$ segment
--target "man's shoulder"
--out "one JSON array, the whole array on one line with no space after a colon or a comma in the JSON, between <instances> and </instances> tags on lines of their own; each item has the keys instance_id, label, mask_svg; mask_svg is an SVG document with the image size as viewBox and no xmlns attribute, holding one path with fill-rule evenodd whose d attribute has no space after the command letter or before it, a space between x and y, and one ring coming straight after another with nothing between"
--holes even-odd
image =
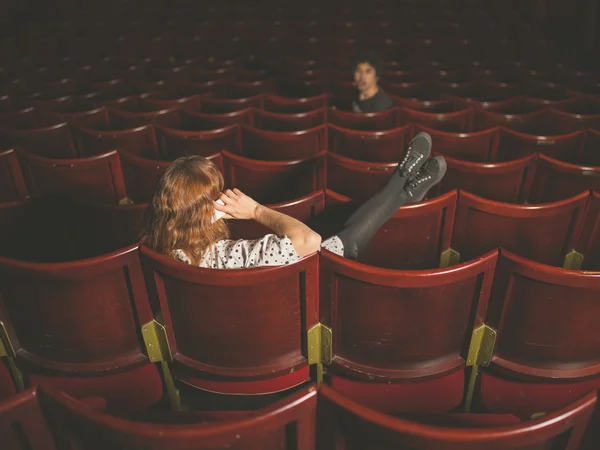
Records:
<instances>
[{"instance_id":1,"label":"man's shoulder","mask_svg":"<svg viewBox=\"0 0 600 450\"><path fill-rule=\"evenodd\" d=\"M383 89L379 89L377 96L378 97L377 101L379 105L384 106L387 108L393 107L394 106L394 102L392 100L388 95Z\"/></svg>"}]
</instances>

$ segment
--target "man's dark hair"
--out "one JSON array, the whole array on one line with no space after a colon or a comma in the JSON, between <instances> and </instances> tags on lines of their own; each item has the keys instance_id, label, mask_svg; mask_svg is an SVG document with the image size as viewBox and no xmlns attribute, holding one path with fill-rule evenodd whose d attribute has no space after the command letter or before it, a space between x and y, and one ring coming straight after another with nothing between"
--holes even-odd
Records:
<instances>
[{"instance_id":1,"label":"man's dark hair","mask_svg":"<svg viewBox=\"0 0 600 450\"><path fill-rule=\"evenodd\" d=\"M353 59L351 68L353 72L354 72L359 64L363 63L367 63L374 67L376 72L376 76L380 77L383 70L383 63L381 58L374 52L370 50L363 49L358 51L356 55Z\"/></svg>"}]
</instances>

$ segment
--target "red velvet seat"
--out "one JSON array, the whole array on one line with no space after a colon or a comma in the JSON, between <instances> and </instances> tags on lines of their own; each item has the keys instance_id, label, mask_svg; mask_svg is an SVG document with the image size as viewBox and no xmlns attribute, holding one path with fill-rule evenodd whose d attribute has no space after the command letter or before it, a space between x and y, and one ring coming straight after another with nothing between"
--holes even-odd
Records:
<instances>
[{"instance_id":1,"label":"red velvet seat","mask_svg":"<svg viewBox=\"0 0 600 450\"><path fill-rule=\"evenodd\" d=\"M86 158L57 160L49 158L44 158L21 151L19 155L23 169L23 173L31 195L36 196L58 195L110 204L116 204L127 196L118 154L114 151Z\"/></svg>"},{"instance_id":2,"label":"red velvet seat","mask_svg":"<svg viewBox=\"0 0 600 450\"><path fill-rule=\"evenodd\" d=\"M497 337L490 365L481 373L481 402L490 411L511 413L525 418L534 413L551 411L564 407L581 396L600 387L600 376L598 348L594 343L599 339L598 330L592 319L598 312L599 305L597 299L600 283L599 274L566 270L537 263L507 252L502 252L498 262L488 309L485 318L486 324L496 330Z\"/></svg>"},{"instance_id":3,"label":"red velvet seat","mask_svg":"<svg viewBox=\"0 0 600 450\"><path fill-rule=\"evenodd\" d=\"M328 108L328 119L329 123L337 126L343 128L354 130L376 131L393 129L397 127L399 108L392 108L385 111L369 113L359 113L343 111L333 108Z\"/></svg>"},{"instance_id":4,"label":"red velvet seat","mask_svg":"<svg viewBox=\"0 0 600 450\"><path fill-rule=\"evenodd\" d=\"M204 97L201 102L200 109L202 112L209 113L226 113L240 110L251 107L258 109L262 109L262 104L263 100L261 95L244 98L222 98Z\"/></svg>"},{"instance_id":5,"label":"red velvet seat","mask_svg":"<svg viewBox=\"0 0 600 450\"><path fill-rule=\"evenodd\" d=\"M149 157L158 157L158 146L153 125L146 125L128 130L100 130L84 128L73 128L73 135L78 148L82 155L89 156L100 154L116 149L123 150L140 156Z\"/></svg>"},{"instance_id":6,"label":"red velvet seat","mask_svg":"<svg viewBox=\"0 0 600 450\"><path fill-rule=\"evenodd\" d=\"M92 110L80 112L63 112L43 111L41 114L43 123L50 125L62 123L66 122L70 125L88 128L92 128L107 129L109 126L109 119L108 110L104 107L100 107Z\"/></svg>"},{"instance_id":7,"label":"red velvet seat","mask_svg":"<svg viewBox=\"0 0 600 450\"><path fill-rule=\"evenodd\" d=\"M367 265L389 269L410 270L432 269L439 267L442 253L449 248L458 193L454 191L426 201L406 205L402 207L384 224L380 227L371 240L367 248L363 253L359 254L358 261ZM328 189L326 195L326 206L350 202L351 199Z\"/></svg>"},{"instance_id":8,"label":"red velvet seat","mask_svg":"<svg viewBox=\"0 0 600 450\"><path fill-rule=\"evenodd\" d=\"M579 160L582 148L586 135L586 131L584 130L562 135L536 135L523 133L507 129L502 129L500 135L500 142L498 147L497 158L500 161L508 161L520 158L528 155L532 153L539 153L567 162L574 162Z\"/></svg>"},{"instance_id":9,"label":"red velvet seat","mask_svg":"<svg viewBox=\"0 0 600 450\"><path fill-rule=\"evenodd\" d=\"M427 112L414 110L405 107L401 107L399 122L400 125L411 122L424 125L436 129L449 132L467 132L471 130L471 124L474 110L470 108L465 109L454 112L444 113Z\"/></svg>"},{"instance_id":10,"label":"red velvet seat","mask_svg":"<svg viewBox=\"0 0 600 450\"><path fill-rule=\"evenodd\" d=\"M330 124L328 127L328 150L333 153L339 154L346 157L364 161L385 162L399 162L403 157L408 144L413 136L413 126L409 124L402 127L381 131L358 131L341 128Z\"/></svg>"},{"instance_id":11,"label":"red velvet seat","mask_svg":"<svg viewBox=\"0 0 600 450\"><path fill-rule=\"evenodd\" d=\"M296 199L323 189L325 185L326 156L324 152L305 159L286 161L263 161L246 158L224 151L223 156L225 180L229 188L236 187L259 202L268 204L285 202Z\"/></svg>"},{"instance_id":12,"label":"red velvet seat","mask_svg":"<svg viewBox=\"0 0 600 450\"><path fill-rule=\"evenodd\" d=\"M529 450L552 448L558 450L572 450L578 448L596 404L596 394L590 394L538 419L518 424L499 426L491 426L471 425L471 427L439 426L420 423L387 415L352 400L325 385L321 388L319 400L320 417L323 417L322 427L318 431L318 445L323 449L335 447L340 450L375 448L379 450L388 450L406 448L413 450L506 450L510 449Z\"/></svg>"},{"instance_id":13,"label":"red velvet seat","mask_svg":"<svg viewBox=\"0 0 600 450\"><path fill-rule=\"evenodd\" d=\"M171 161L153 160L144 158L125 152L120 152L120 157L124 179L127 190L128 197L136 203L144 203L151 202L158 182L166 170L171 165ZM217 153L210 155L203 155L209 160L216 164L222 172L223 170L223 162L221 153Z\"/></svg>"},{"instance_id":14,"label":"red velvet seat","mask_svg":"<svg viewBox=\"0 0 600 450\"><path fill-rule=\"evenodd\" d=\"M48 422L40 406L38 388L32 388L4 401L0 401L0 443L3 449L12 450L58 450L57 446Z\"/></svg>"},{"instance_id":15,"label":"red velvet seat","mask_svg":"<svg viewBox=\"0 0 600 450\"><path fill-rule=\"evenodd\" d=\"M277 161L301 159L307 158L313 156L326 149L327 143L327 128L324 124L310 129L299 131L290 131L284 132L261 130L247 126L241 126L242 146L241 154L246 157L263 160L273 160Z\"/></svg>"},{"instance_id":16,"label":"red velvet seat","mask_svg":"<svg viewBox=\"0 0 600 450\"><path fill-rule=\"evenodd\" d=\"M536 162L536 155L531 155L515 161L496 163L481 163L469 162L446 157L447 171L440 183L433 188L431 193L436 195L456 189L467 191L487 199L511 203L521 203L527 199L529 187Z\"/></svg>"},{"instance_id":17,"label":"red velvet seat","mask_svg":"<svg viewBox=\"0 0 600 450\"><path fill-rule=\"evenodd\" d=\"M218 129L237 124L240 125L244 124L248 125L252 125L254 121L254 109L250 108L240 110L228 113L203 113L191 110L181 110L182 122L182 128L186 130L211 130Z\"/></svg>"},{"instance_id":18,"label":"red velvet seat","mask_svg":"<svg viewBox=\"0 0 600 450\"><path fill-rule=\"evenodd\" d=\"M66 123L44 127L31 129L10 129L6 128L0 129L0 139L4 139L13 145L18 147L31 153L49 158L73 158L77 156L77 153L69 127Z\"/></svg>"},{"instance_id":19,"label":"red velvet seat","mask_svg":"<svg viewBox=\"0 0 600 450\"><path fill-rule=\"evenodd\" d=\"M368 162L356 160L332 153L327 153L327 188L354 200L366 200L381 189L387 182L398 164L398 161L385 163L379 162Z\"/></svg>"},{"instance_id":20,"label":"red velvet seat","mask_svg":"<svg viewBox=\"0 0 600 450\"><path fill-rule=\"evenodd\" d=\"M13 149L11 149L0 152L0 202L7 202L19 200L28 196L28 191L21 169L17 155Z\"/></svg>"},{"instance_id":21,"label":"red velvet seat","mask_svg":"<svg viewBox=\"0 0 600 450\"><path fill-rule=\"evenodd\" d=\"M4 323L16 354L17 363L29 376L29 384L51 385L75 396L100 396L107 400L109 410L132 411L145 408L157 402L162 397L162 386L158 371L146 355L140 327L153 319L145 287L138 255L138 246L134 245L99 257L64 263L36 263L0 258L0 320Z\"/></svg>"},{"instance_id":22,"label":"red velvet seat","mask_svg":"<svg viewBox=\"0 0 600 450\"><path fill-rule=\"evenodd\" d=\"M326 121L326 111L324 108L302 113L291 114L287 113L276 113L259 110L254 110L254 126L259 129L274 131L300 131L305 130L319 126L324 125Z\"/></svg>"},{"instance_id":23,"label":"red velvet seat","mask_svg":"<svg viewBox=\"0 0 600 450\"><path fill-rule=\"evenodd\" d=\"M476 132L464 133L453 133L441 131L418 124L415 124L415 134L424 131L430 134L432 138L432 148L435 153L449 156L458 159L467 161L480 162L494 161L495 159L500 137L500 130L498 127Z\"/></svg>"},{"instance_id":24,"label":"red velvet seat","mask_svg":"<svg viewBox=\"0 0 600 450\"><path fill-rule=\"evenodd\" d=\"M167 448L171 450L197 449L204 450L229 447L241 450L315 450L315 436L317 395L316 386L309 386L267 407L241 416L233 420L209 423L201 414L183 413L181 422L161 424L126 420L97 412L62 393L46 389L41 393L44 412L54 425L54 431L60 441L76 442L81 450L90 450L96 448L129 448L133 450L157 450Z\"/></svg>"},{"instance_id":25,"label":"red velvet seat","mask_svg":"<svg viewBox=\"0 0 600 450\"><path fill-rule=\"evenodd\" d=\"M408 412L447 412L462 403L464 388L464 372L471 327L481 325L480 315L487 305L489 289L497 259L497 251L491 252L481 258L448 268L419 271L404 271L380 269L358 263L322 250L320 278L320 322L332 329L332 357L328 372L331 386L342 393L379 410L393 413ZM443 322L432 321L431 316L444 317ZM421 401L414 401L416 392Z\"/></svg>"},{"instance_id":26,"label":"red velvet seat","mask_svg":"<svg viewBox=\"0 0 600 450\"><path fill-rule=\"evenodd\" d=\"M249 269L215 270L186 265L142 246L141 253L144 266L147 271L147 284L152 301L158 303L164 319L170 348L173 355L172 369L175 376L188 385L204 390L226 394L264 394L278 392L300 385L309 379L308 350L304 343L308 332L318 321L318 270L316 254L289 265Z\"/></svg>"},{"instance_id":27,"label":"red velvet seat","mask_svg":"<svg viewBox=\"0 0 600 450\"><path fill-rule=\"evenodd\" d=\"M157 126L155 128L160 150L165 159L169 160L173 160L181 156L192 155L209 156L224 150L236 153L239 153L240 145L240 131L238 125L231 125L226 127L218 129L205 131L194 131L178 130L165 127Z\"/></svg>"},{"instance_id":28,"label":"red velvet seat","mask_svg":"<svg viewBox=\"0 0 600 450\"><path fill-rule=\"evenodd\" d=\"M554 121L557 125L559 132L563 133L567 133L586 128L600 128L600 111L593 114L591 113L586 114L584 113L574 113L566 111L561 111L557 109L553 109L552 112L555 117Z\"/></svg>"},{"instance_id":29,"label":"red velvet seat","mask_svg":"<svg viewBox=\"0 0 600 450\"><path fill-rule=\"evenodd\" d=\"M266 205L270 208L288 215L304 222L314 217L322 211L325 205L325 195L323 191L319 191L306 195L300 198L280 203ZM273 232L266 227L253 220L232 220L228 222L232 239L257 239Z\"/></svg>"},{"instance_id":30,"label":"red velvet seat","mask_svg":"<svg viewBox=\"0 0 600 450\"><path fill-rule=\"evenodd\" d=\"M536 165L535 175L528 200L533 203L539 203L550 202L565 199L588 190L600 190L600 167L588 167L562 162L541 154Z\"/></svg>"},{"instance_id":31,"label":"red velvet seat","mask_svg":"<svg viewBox=\"0 0 600 450\"><path fill-rule=\"evenodd\" d=\"M117 129L129 129L151 124L161 125L174 128L180 128L182 123L180 111L178 107L172 107L155 111L133 112L122 110L111 106L110 111L110 120L111 126Z\"/></svg>"},{"instance_id":32,"label":"red velvet seat","mask_svg":"<svg viewBox=\"0 0 600 450\"><path fill-rule=\"evenodd\" d=\"M271 94L264 95L264 109L269 112L289 114L297 114L319 109L327 106L327 95L325 94L318 95L306 98L289 98Z\"/></svg>"},{"instance_id":33,"label":"red velvet seat","mask_svg":"<svg viewBox=\"0 0 600 450\"><path fill-rule=\"evenodd\" d=\"M566 253L573 248L578 237L590 194L586 192L566 200L540 205L520 205L503 203L485 199L466 192L461 192L459 196L452 239L452 248L460 253L461 260L469 260L495 248L501 247L540 262L556 266L562 266Z\"/></svg>"}]
</instances>

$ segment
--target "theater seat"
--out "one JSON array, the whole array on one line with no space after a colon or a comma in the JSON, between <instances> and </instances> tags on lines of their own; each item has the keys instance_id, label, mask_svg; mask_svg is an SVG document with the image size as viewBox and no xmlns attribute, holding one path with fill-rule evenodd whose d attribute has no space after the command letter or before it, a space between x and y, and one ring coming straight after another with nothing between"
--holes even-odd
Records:
<instances>
[{"instance_id":1,"label":"theater seat","mask_svg":"<svg viewBox=\"0 0 600 450\"><path fill-rule=\"evenodd\" d=\"M413 412L447 412L462 403L465 381L464 372L473 317L477 328L481 323L477 311L484 311L490 291L483 287L492 280L498 251L490 252L481 258L448 268L428 270L391 270L375 268L338 256L323 249L321 253L320 276L320 311L321 323L331 329L333 346L328 371L331 385L342 390L347 395L355 395L368 405L390 413ZM434 317L444 317L443 328L430 318ZM419 393L423 395L418 402L413 401Z\"/></svg>"},{"instance_id":2,"label":"theater seat","mask_svg":"<svg viewBox=\"0 0 600 450\"><path fill-rule=\"evenodd\" d=\"M359 131L342 128L330 124L328 127L328 150L333 153L339 154L348 158L352 158L357 160L379 162L397 162L401 161L409 142L413 135L413 125L408 125L383 131Z\"/></svg>"},{"instance_id":3,"label":"theater seat","mask_svg":"<svg viewBox=\"0 0 600 450\"><path fill-rule=\"evenodd\" d=\"M8 149L8 150L0 152L0 202L6 202L20 200L28 196L28 192L18 159L17 155L13 149Z\"/></svg>"},{"instance_id":4,"label":"theater seat","mask_svg":"<svg viewBox=\"0 0 600 450\"><path fill-rule=\"evenodd\" d=\"M566 406L581 396L600 387L600 370L597 363L599 356L596 344L599 333L594 320L600 307L597 301L600 284L597 274L552 267L503 251L499 258L485 321L486 325L496 330L497 335L489 366L481 372L481 403L489 411L511 413L525 418L536 412L549 412Z\"/></svg>"},{"instance_id":5,"label":"theater seat","mask_svg":"<svg viewBox=\"0 0 600 450\"><path fill-rule=\"evenodd\" d=\"M352 399L324 385L320 390L319 405L322 420L318 435L318 448L334 448L345 450L374 448L385 450L408 448L415 450L441 449L448 450L505 450L509 449L530 450L546 449L569 450L578 448L596 404L596 393L591 393L570 403L564 407L535 420L519 423L503 420L501 424L485 426L475 423L469 424L469 418L463 421L464 426L449 426L452 422L442 425L433 425L388 415Z\"/></svg>"},{"instance_id":6,"label":"theater seat","mask_svg":"<svg viewBox=\"0 0 600 450\"><path fill-rule=\"evenodd\" d=\"M8 335L16 354L16 363L30 380L43 384L47 383L81 396L106 396L108 410L145 408L157 402L162 396L162 383L157 369L147 356L141 326L151 322L153 318L145 287L136 244L101 256L65 263L39 263L0 258L0 319L6 327Z\"/></svg>"}]
</instances>

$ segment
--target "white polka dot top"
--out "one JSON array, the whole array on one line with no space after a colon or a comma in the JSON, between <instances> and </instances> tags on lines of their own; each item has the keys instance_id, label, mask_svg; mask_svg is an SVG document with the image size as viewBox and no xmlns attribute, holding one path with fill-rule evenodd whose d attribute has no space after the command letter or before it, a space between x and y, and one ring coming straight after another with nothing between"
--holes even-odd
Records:
<instances>
[{"instance_id":1,"label":"white polka dot top","mask_svg":"<svg viewBox=\"0 0 600 450\"><path fill-rule=\"evenodd\" d=\"M269 234L260 239L254 240L222 240L217 242L206 251L201 260L199 267L222 269L233 269L283 265L292 263L301 259L294 248L292 242L287 236L279 237L274 234ZM322 243L322 247L343 256L343 244L336 235ZM183 250L178 249L174 251L175 259L188 264L192 263Z\"/></svg>"}]
</instances>

